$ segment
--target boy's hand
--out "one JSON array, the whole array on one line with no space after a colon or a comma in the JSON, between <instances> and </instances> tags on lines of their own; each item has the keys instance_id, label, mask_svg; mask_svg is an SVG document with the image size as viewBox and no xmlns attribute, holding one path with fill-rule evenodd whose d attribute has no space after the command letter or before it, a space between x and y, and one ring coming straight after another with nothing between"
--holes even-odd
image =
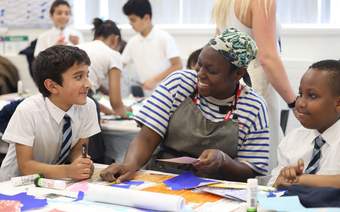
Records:
<instances>
[{"instance_id":1,"label":"boy's hand","mask_svg":"<svg viewBox=\"0 0 340 212\"><path fill-rule=\"evenodd\" d=\"M228 155L221 151L217 149L206 149L208 150L204 150L198 159L198 161L194 163L193 164L193 165L197 170L200 173L214 173L218 172L225 162L229 160L232 160Z\"/></svg>"},{"instance_id":2,"label":"boy's hand","mask_svg":"<svg viewBox=\"0 0 340 212\"><path fill-rule=\"evenodd\" d=\"M280 174L274 184L275 187L282 185L285 186L298 183L299 177L300 176L303 174L304 167L304 163L302 159L301 158L298 162L298 164L294 166L288 166L283 168L280 172Z\"/></svg>"},{"instance_id":3,"label":"boy's hand","mask_svg":"<svg viewBox=\"0 0 340 212\"><path fill-rule=\"evenodd\" d=\"M74 45L78 45L80 41L79 42L79 37L75 35L69 35L69 41Z\"/></svg>"},{"instance_id":4,"label":"boy's hand","mask_svg":"<svg viewBox=\"0 0 340 212\"><path fill-rule=\"evenodd\" d=\"M81 156L77 158L71 163L71 164L67 166L66 170L67 174L67 177L69 177L76 180L81 180L90 178L93 173L93 163L91 159L87 158L82 158Z\"/></svg>"},{"instance_id":5,"label":"boy's hand","mask_svg":"<svg viewBox=\"0 0 340 212\"><path fill-rule=\"evenodd\" d=\"M137 170L130 165L122 164L118 164L114 163L109 166L102 171L101 171L100 175L103 180L110 182L115 182L119 183L132 179Z\"/></svg>"},{"instance_id":6,"label":"boy's hand","mask_svg":"<svg viewBox=\"0 0 340 212\"><path fill-rule=\"evenodd\" d=\"M114 110L114 114L119 116L123 118L128 118L128 112L132 112L132 111L131 107L128 107L123 105L123 106Z\"/></svg>"}]
</instances>

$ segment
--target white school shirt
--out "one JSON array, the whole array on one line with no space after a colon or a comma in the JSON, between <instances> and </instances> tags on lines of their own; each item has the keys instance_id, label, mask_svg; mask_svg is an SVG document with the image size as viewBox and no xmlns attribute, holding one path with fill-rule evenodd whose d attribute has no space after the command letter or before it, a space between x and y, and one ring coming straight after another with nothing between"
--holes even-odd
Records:
<instances>
[{"instance_id":1,"label":"white school shirt","mask_svg":"<svg viewBox=\"0 0 340 212\"><path fill-rule=\"evenodd\" d=\"M300 127L287 135L281 142L278 148L278 166L272 170L272 176L268 184L270 185L274 184L282 168L291 165L296 165L299 159L303 159L304 163L304 169L306 169L312 157L312 153L314 148L314 139L321 134L317 131L318 130L307 129L303 127ZM340 120L339 120L322 133L321 136L326 142L321 148L321 157L319 165L319 169L316 174L340 174Z\"/></svg>"},{"instance_id":2,"label":"white school shirt","mask_svg":"<svg viewBox=\"0 0 340 212\"><path fill-rule=\"evenodd\" d=\"M34 55L36 58L38 54L42 51L56 44L56 43L61 35L62 33L65 37L65 41L67 45L73 45L69 40L69 36L72 35L78 36L79 38L79 43L82 43L84 40L82 34L78 31L69 27L65 27L63 31L61 29L54 27L43 33L38 37L34 53Z\"/></svg>"},{"instance_id":3,"label":"white school shirt","mask_svg":"<svg viewBox=\"0 0 340 212\"><path fill-rule=\"evenodd\" d=\"M129 40L124 50L123 55L123 64L133 63L141 83L143 83L147 80L162 72L171 66L170 59L175 57L179 57L179 51L176 45L174 38L168 33L155 27L153 27L149 34L145 38L140 34L136 35Z\"/></svg>"},{"instance_id":4,"label":"white school shirt","mask_svg":"<svg viewBox=\"0 0 340 212\"><path fill-rule=\"evenodd\" d=\"M122 69L122 59L120 53L112 49L103 42L99 40L93 40L95 41L84 43L77 46L83 50L87 53L89 57L91 62L91 66L89 68L89 78L92 85L91 87L94 92L102 85L104 88L109 89L108 74L112 68L116 68L121 71Z\"/></svg>"},{"instance_id":5,"label":"white school shirt","mask_svg":"<svg viewBox=\"0 0 340 212\"><path fill-rule=\"evenodd\" d=\"M33 159L40 162L51 164L55 164L58 159L62 140L63 117L66 114L71 118L72 134L72 143L71 148L77 143L80 138L87 138L101 131L98 122L96 108L94 101L88 97L86 105L73 105L66 113L62 110L52 103L49 99L42 96L42 94L36 94L36 95L29 97L19 104L16 110L11 118L2 138L2 139L10 144L9 148L0 170L0 181L9 180L11 177L20 175L17 162L16 155L15 144L21 144L32 147L33 155Z\"/></svg>"}]
</instances>

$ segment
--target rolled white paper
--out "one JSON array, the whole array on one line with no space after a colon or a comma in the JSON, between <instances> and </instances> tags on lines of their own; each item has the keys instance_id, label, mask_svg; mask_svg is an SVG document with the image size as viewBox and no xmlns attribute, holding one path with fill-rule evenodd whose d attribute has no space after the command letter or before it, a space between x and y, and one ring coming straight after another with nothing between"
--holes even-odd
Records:
<instances>
[{"instance_id":1,"label":"rolled white paper","mask_svg":"<svg viewBox=\"0 0 340 212\"><path fill-rule=\"evenodd\" d=\"M180 196L159 193L143 191L127 189L117 188L108 186L89 184L88 190L85 194L84 199L89 201L93 201L113 204L127 206L137 208L141 208L153 210L164 211L179 211L183 208L184 204L184 198Z\"/></svg>"}]
</instances>

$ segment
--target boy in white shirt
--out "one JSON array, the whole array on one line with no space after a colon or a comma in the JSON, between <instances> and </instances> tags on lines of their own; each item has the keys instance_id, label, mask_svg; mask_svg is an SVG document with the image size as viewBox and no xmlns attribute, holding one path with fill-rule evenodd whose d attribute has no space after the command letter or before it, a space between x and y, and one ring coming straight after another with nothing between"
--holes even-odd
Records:
<instances>
[{"instance_id":1,"label":"boy in white shirt","mask_svg":"<svg viewBox=\"0 0 340 212\"><path fill-rule=\"evenodd\" d=\"M41 93L27 98L22 102L18 106L11 119L3 135L2 139L10 144L8 152L2 164L0 174L0 181L7 180L14 176L41 173L47 178L69 178L79 180L88 178L92 175L93 169L93 164L90 158L86 157L82 157L82 145L87 143L89 137L100 132L97 116L95 103L90 99L86 97L90 86L88 78L88 68L90 64L90 60L85 52L76 47L57 45L47 49L39 54L34 63L33 70L34 80Z\"/></svg>"},{"instance_id":2,"label":"boy in white shirt","mask_svg":"<svg viewBox=\"0 0 340 212\"><path fill-rule=\"evenodd\" d=\"M67 26L69 22L71 15L71 9L70 5L67 1L63 0L55 0L52 4L49 11L51 19L53 23L53 27L39 36L37 40L36 46L34 52L35 57L42 51L51 46L56 45L76 45L83 42L83 38L82 34L78 31Z\"/></svg>"},{"instance_id":3,"label":"boy in white shirt","mask_svg":"<svg viewBox=\"0 0 340 212\"><path fill-rule=\"evenodd\" d=\"M276 186L286 186L292 184L298 184L310 186L327 186L340 187L340 120L340 62L335 60L323 60L312 64L302 78L300 83L299 94L296 101L295 110L296 117L304 127L299 128L290 133L279 145L278 154L278 166L272 172L272 178L268 184Z\"/></svg>"},{"instance_id":4,"label":"boy in white shirt","mask_svg":"<svg viewBox=\"0 0 340 212\"><path fill-rule=\"evenodd\" d=\"M123 10L124 14L128 16L129 21L133 28L138 34L131 38L128 42L123 52L123 64L133 63L136 69L144 90L148 91L152 91L157 85L161 81L171 73L182 68L182 64L176 44L173 38L170 34L153 26L152 21L152 11L150 2L147 0L130 0L124 5Z\"/></svg>"}]
</instances>

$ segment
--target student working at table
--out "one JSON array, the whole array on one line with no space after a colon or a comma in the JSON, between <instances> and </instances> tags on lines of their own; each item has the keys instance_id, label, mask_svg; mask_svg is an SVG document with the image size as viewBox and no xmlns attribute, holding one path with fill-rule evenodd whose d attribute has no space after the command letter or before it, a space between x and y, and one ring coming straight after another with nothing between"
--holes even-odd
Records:
<instances>
[{"instance_id":1,"label":"student working at table","mask_svg":"<svg viewBox=\"0 0 340 212\"><path fill-rule=\"evenodd\" d=\"M93 164L90 158L86 158L82 157L82 144L86 144L89 137L100 131L97 116L95 104L87 95L90 85L88 78L88 67L90 64L90 60L85 52L76 47L58 45L49 48L39 54L34 63L33 70L34 80L41 93L27 98L19 104L16 110L11 118L2 138L5 141L10 143L9 149L1 166L0 175L0 181L7 180L14 176L41 173L47 178L70 178L79 180L89 178L93 171Z\"/></svg>"},{"instance_id":2,"label":"student working at table","mask_svg":"<svg viewBox=\"0 0 340 212\"><path fill-rule=\"evenodd\" d=\"M141 126L140 132L132 142L122 164L113 164L101 172L102 178L108 181L124 181L132 178L135 172L147 163L146 168L168 172L179 173L184 170L192 169L202 176L214 178L244 181L248 178L267 173L269 150L269 126L266 105L263 99L252 89L246 85L240 84L239 80L245 75L247 66L256 56L256 43L247 35L232 28L226 30L219 36L213 39L203 48L198 60L198 72L191 70L186 70L174 72L162 82L145 102L140 111L134 117ZM181 167L157 161L158 158L170 158L180 156L190 156L199 158L199 161L188 167ZM151 155L158 146L161 148Z\"/></svg>"},{"instance_id":3,"label":"student working at table","mask_svg":"<svg viewBox=\"0 0 340 212\"><path fill-rule=\"evenodd\" d=\"M278 154L278 166L272 172L272 177L269 183L277 186L296 184L312 186L330 186L340 188L340 120L340 62L335 60L325 60L312 64L302 78L300 83L299 94L296 101L295 112L297 118L303 126L295 130L285 137L279 145Z\"/></svg>"}]
</instances>

